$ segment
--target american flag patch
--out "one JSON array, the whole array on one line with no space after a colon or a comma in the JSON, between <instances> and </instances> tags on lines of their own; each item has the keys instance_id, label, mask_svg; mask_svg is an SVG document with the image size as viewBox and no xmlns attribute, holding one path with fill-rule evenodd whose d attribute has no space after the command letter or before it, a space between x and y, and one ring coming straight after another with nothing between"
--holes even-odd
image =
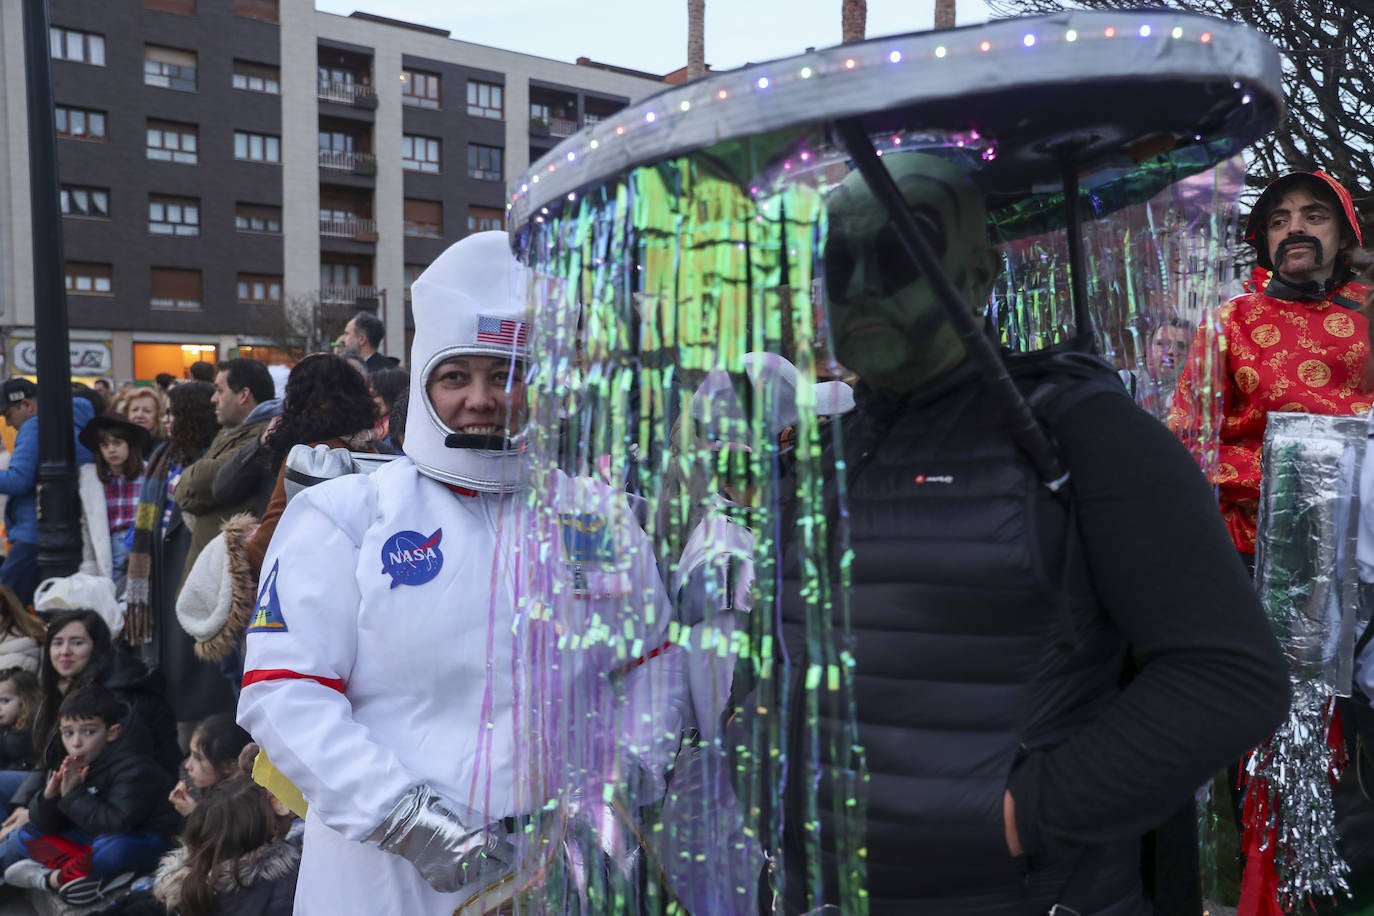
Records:
<instances>
[{"instance_id":1,"label":"american flag patch","mask_svg":"<svg viewBox=\"0 0 1374 916\"><path fill-rule=\"evenodd\" d=\"M479 315L477 321L476 342L499 345L522 349L527 345L526 323L513 320Z\"/></svg>"}]
</instances>

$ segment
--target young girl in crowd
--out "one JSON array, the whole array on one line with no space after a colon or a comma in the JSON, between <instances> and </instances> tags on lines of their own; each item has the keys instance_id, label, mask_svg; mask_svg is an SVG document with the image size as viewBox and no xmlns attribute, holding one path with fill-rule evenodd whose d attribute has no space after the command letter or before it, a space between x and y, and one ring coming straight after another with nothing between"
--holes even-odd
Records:
<instances>
[{"instance_id":1,"label":"young girl in crowd","mask_svg":"<svg viewBox=\"0 0 1374 916\"><path fill-rule=\"evenodd\" d=\"M239 773L239 755L252 739L228 714L217 714L204 720L195 728L190 741L190 752L184 763L186 777L177 783L168 799L184 818L192 812L211 789Z\"/></svg>"},{"instance_id":2,"label":"young girl in crowd","mask_svg":"<svg viewBox=\"0 0 1374 916\"><path fill-rule=\"evenodd\" d=\"M20 667L11 667L0 671L0 804L7 803L33 768L36 756L32 734L33 722L41 696L37 679L32 672Z\"/></svg>"},{"instance_id":3,"label":"young girl in crowd","mask_svg":"<svg viewBox=\"0 0 1374 916\"><path fill-rule=\"evenodd\" d=\"M11 588L0 584L0 669L16 667L32 672L38 669L44 635L44 624L23 606Z\"/></svg>"},{"instance_id":4,"label":"young girl in crowd","mask_svg":"<svg viewBox=\"0 0 1374 916\"><path fill-rule=\"evenodd\" d=\"M271 794L242 774L217 785L188 816L181 847L163 858L153 890L172 916L289 916L292 912L301 852L300 844L287 836L293 818Z\"/></svg>"},{"instance_id":5,"label":"young girl in crowd","mask_svg":"<svg viewBox=\"0 0 1374 916\"><path fill-rule=\"evenodd\" d=\"M94 464L81 466L79 476L79 486L83 510L83 572L107 576L115 582L117 593L123 593L128 563L127 537L134 525L137 507L143 483L143 449L148 436L147 430L117 414L107 413L94 418L83 427L79 439L95 456Z\"/></svg>"}]
</instances>

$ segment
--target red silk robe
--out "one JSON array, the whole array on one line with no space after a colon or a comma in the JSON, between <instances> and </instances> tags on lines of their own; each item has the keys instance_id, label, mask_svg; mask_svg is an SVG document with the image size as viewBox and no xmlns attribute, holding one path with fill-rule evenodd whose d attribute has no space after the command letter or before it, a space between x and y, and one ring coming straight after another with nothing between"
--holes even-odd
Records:
<instances>
[{"instance_id":1,"label":"red silk robe","mask_svg":"<svg viewBox=\"0 0 1374 916\"><path fill-rule=\"evenodd\" d=\"M1268 412L1277 410L1330 415L1366 414L1374 401L1374 393L1361 389L1361 376L1369 351L1369 323L1361 313L1329 301L1289 301L1267 295L1264 291L1273 272L1257 267L1244 293L1222 306L1212 324L1200 326L1166 420L1171 430L1193 450L1219 491L1220 508L1238 551L1254 553L1261 476L1260 455ZM1349 282L1332 293L1360 304L1371 290L1368 286Z\"/></svg>"}]
</instances>

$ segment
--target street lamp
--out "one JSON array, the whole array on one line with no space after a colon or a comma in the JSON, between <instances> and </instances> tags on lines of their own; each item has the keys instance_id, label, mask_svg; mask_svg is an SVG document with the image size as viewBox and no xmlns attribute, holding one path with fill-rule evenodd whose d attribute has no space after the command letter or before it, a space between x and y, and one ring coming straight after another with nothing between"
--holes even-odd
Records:
<instances>
[{"instance_id":1,"label":"street lamp","mask_svg":"<svg viewBox=\"0 0 1374 916\"><path fill-rule=\"evenodd\" d=\"M77 483L70 383L70 362L54 109L51 70L47 0L23 0L25 61L30 169L30 188L34 269L34 313L38 380L39 459L37 504L39 525L38 563L42 579L74 573L81 561L80 510Z\"/></svg>"}]
</instances>

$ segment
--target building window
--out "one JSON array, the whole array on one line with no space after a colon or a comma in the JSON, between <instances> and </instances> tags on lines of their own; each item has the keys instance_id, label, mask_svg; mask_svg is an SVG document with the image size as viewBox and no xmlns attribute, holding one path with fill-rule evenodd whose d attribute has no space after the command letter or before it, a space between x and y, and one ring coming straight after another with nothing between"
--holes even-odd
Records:
<instances>
[{"instance_id":1,"label":"building window","mask_svg":"<svg viewBox=\"0 0 1374 916\"><path fill-rule=\"evenodd\" d=\"M153 267L151 271L150 304L155 309L195 310L202 308L202 279L200 270Z\"/></svg>"},{"instance_id":2,"label":"building window","mask_svg":"<svg viewBox=\"0 0 1374 916\"><path fill-rule=\"evenodd\" d=\"M443 202L412 199L406 198L404 202L404 234L411 237L440 238L443 233Z\"/></svg>"},{"instance_id":3,"label":"building window","mask_svg":"<svg viewBox=\"0 0 1374 916\"><path fill-rule=\"evenodd\" d=\"M319 130L318 135L318 144L321 151L340 153L352 153L355 149L356 138L351 134L341 131L335 131Z\"/></svg>"},{"instance_id":4,"label":"building window","mask_svg":"<svg viewBox=\"0 0 1374 916\"><path fill-rule=\"evenodd\" d=\"M276 66L254 63L236 59L233 64L232 86L236 89L259 92L276 95L280 95L280 70Z\"/></svg>"},{"instance_id":5,"label":"building window","mask_svg":"<svg viewBox=\"0 0 1374 916\"><path fill-rule=\"evenodd\" d=\"M282 301L282 277L278 275L239 274L237 282L237 299L241 303L280 305Z\"/></svg>"},{"instance_id":6,"label":"building window","mask_svg":"<svg viewBox=\"0 0 1374 916\"><path fill-rule=\"evenodd\" d=\"M468 147L467 168L468 177L482 180L501 181L503 177L502 161L503 149L471 143Z\"/></svg>"},{"instance_id":7,"label":"building window","mask_svg":"<svg viewBox=\"0 0 1374 916\"><path fill-rule=\"evenodd\" d=\"M107 141L106 112L58 105L55 109L56 135L63 138L96 141Z\"/></svg>"},{"instance_id":8,"label":"building window","mask_svg":"<svg viewBox=\"0 0 1374 916\"><path fill-rule=\"evenodd\" d=\"M403 135L402 148L403 168L407 170L435 173L441 172L441 143L439 139L410 135Z\"/></svg>"},{"instance_id":9,"label":"building window","mask_svg":"<svg viewBox=\"0 0 1374 916\"><path fill-rule=\"evenodd\" d=\"M51 55L54 60L63 60L87 63L98 66L105 66L105 40L103 35L55 26L50 28L50 39Z\"/></svg>"},{"instance_id":10,"label":"building window","mask_svg":"<svg viewBox=\"0 0 1374 916\"><path fill-rule=\"evenodd\" d=\"M468 208L467 229L469 234L482 231L505 230L505 214L503 209L471 206Z\"/></svg>"},{"instance_id":11,"label":"building window","mask_svg":"<svg viewBox=\"0 0 1374 916\"><path fill-rule=\"evenodd\" d=\"M467 84L467 113L472 116L499 120L503 118L503 89L501 85L469 80Z\"/></svg>"},{"instance_id":12,"label":"building window","mask_svg":"<svg viewBox=\"0 0 1374 916\"><path fill-rule=\"evenodd\" d=\"M87 295L109 295L113 294L112 281L112 265L86 262L65 262L65 285L68 293Z\"/></svg>"},{"instance_id":13,"label":"building window","mask_svg":"<svg viewBox=\"0 0 1374 916\"><path fill-rule=\"evenodd\" d=\"M197 90L197 55L193 52L151 45L145 45L144 81L145 85L193 92Z\"/></svg>"},{"instance_id":14,"label":"building window","mask_svg":"<svg viewBox=\"0 0 1374 916\"><path fill-rule=\"evenodd\" d=\"M423 272L426 269L424 264L416 264L408 263L404 265L404 276L403 295L408 301L411 297L411 289L414 282Z\"/></svg>"},{"instance_id":15,"label":"building window","mask_svg":"<svg viewBox=\"0 0 1374 916\"><path fill-rule=\"evenodd\" d=\"M149 159L195 165L198 161L198 129L196 125L183 124L150 120L147 129L147 141L146 154Z\"/></svg>"},{"instance_id":16,"label":"building window","mask_svg":"<svg viewBox=\"0 0 1374 916\"><path fill-rule=\"evenodd\" d=\"M186 198L157 195L150 195L149 204L149 233L157 235L170 235L187 237L200 235L199 200L194 198Z\"/></svg>"},{"instance_id":17,"label":"building window","mask_svg":"<svg viewBox=\"0 0 1374 916\"><path fill-rule=\"evenodd\" d=\"M237 231L281 234L282 209L278 206L250 204L241 202L236 205L235 226Z\"/></svg>"},{"instance_id":18,"label":"building window","mask_svg":"<svg viewBox=\"0 0 1374 916\"><path fill-rule=\"evenodd\" d=\"M144 0L144 8L186 15L194 15L196 11L196 0Z\"/></svg>"},{"instance_id":19,"label":"building window","mask_svg":"<svg viewBox=\"0 0 1374 916\"><path fill-rule=\"evenodd\" d=\"M416 70L403 69L401 91L403 104L413 106L435 109L441 108L441 84L439 75Z\"/></svg>"},{"instance_id":20,"label":"building window","mask_svg":"<svg viewBox=\"0 0 1374 916\"><path fill-rule=\"evenodd\" d=\"M278 0L232 0L231 11L236 15L273 22L279 22L279 5Z\"/></svg>"},{"instance_id":21,"label":"building window","mask_svg":"<svg viewBox=\"0 0 1374 916\"><path fill-rule=\"evenodd\" d=\"M60 192L61 210L64 215L97 218L109 218L109 190L105 188L71 185L63 185Z\"/></svg>"},{"instance_id":22,"label":"building window","mask_svg":"<svg viewBox=\"0 0 1374 916\"><path fill-rule=\"evenodd\" d=\"M234 154L237 159L259 162L274 163L280 163L280 141L279 137L246 132L236 131L234 135Z\"/></svg>"},{"instance_id":23,"label":"building window","mask_svg":"<svg viewBox=\"0 0 1374 916\"><path fill-rule=\"evenodd\" d=\"M355 264L332 262L320 262L320 287L343 287L356 288L362 285L362 272L360 266Z\"/></svg>"}]
</instances>

